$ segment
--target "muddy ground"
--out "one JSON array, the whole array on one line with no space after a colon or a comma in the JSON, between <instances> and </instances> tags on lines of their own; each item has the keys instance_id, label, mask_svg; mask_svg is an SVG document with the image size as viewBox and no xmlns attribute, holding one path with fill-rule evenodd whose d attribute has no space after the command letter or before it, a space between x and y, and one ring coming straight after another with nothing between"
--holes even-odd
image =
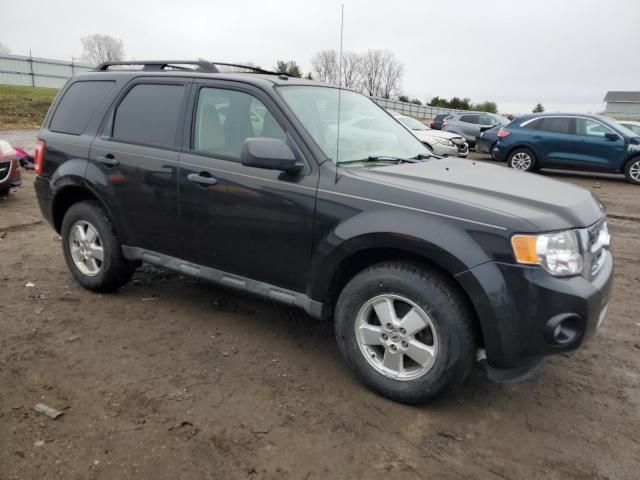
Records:
<instances>
[{"instance_id":1,"label":"muddy ground","mask_svg":"<svg viewBox=\"0 0 640 480\"><path fill-rule=\"evenodd\" d=\"M498 385L488 382L478 367L469 382L450 398L426 407L409 407L380 398L359 385L339 359L330 324L311 320L300 312L146 266L116 295L96 295L83 290L72 281L63 261L59 239L38 214L30 173L25 176L25 186L0 203L0 339L0 479L26 478L273 479L440 478L539 479L636 479L640 470L640 232L640 189L615 178L557 174L552 176L593 189L608 207L617 263L616 280L608 319L598 335L580 351L551 358L537 375L525 383ZM30 409L40 402L65 411L54 421Z\"/></svg>"}]
</instances>

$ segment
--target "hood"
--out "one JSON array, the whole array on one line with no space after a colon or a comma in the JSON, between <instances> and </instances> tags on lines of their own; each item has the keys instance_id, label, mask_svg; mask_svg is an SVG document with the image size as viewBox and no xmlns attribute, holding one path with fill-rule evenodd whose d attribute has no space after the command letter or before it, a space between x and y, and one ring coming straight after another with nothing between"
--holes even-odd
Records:
<instances>
[{"instance_id":1,"label":"hood","mask_svg":"<svg viewBox=\"0 0 640 480\"><path fill-rule=\"evenodd\" d=\"M418 139L423 140L428 140L437 137L451 140L452 139L457 138L462 139L463 137L459 134L441 130L436 130L430 129L432 130L410 130Z\"/></svg>"},{"instance_id":2,"label":"hood","mask_svg":"<svg viewBox=\"0 0 640 480\"><path fill-rule=\"evenodd\" d=\"M604 207L590 191L572 184L550 179L538 174L517 171L505 167L482 162L449 157L411 164L404 164L367 169L363 168L353 169L354 174L364 179L415 192L425 194L423 208L437 206L441 209L453 210L440 212L460 216L473 219L472 215L485 218L495 216L496 223L517 217L519 228L533 232L538 232L590 226L604 216Z\"/></svg>"}]
</instances>

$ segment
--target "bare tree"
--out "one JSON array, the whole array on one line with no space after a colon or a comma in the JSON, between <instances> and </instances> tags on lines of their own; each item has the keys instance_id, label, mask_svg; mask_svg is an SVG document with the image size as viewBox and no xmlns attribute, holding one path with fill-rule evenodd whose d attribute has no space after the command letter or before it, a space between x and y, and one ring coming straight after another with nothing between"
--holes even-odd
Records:
<instances>
[{"instance_id":1,"label":"bare tree","mask_svg":"<svg viewBox=\"0 0 640 480\"><path fill-rule=\"evenodd\" d=\"M334 50L326 50L315 53L311 60L314 78L322 82L334 84L338 84L338 53Z\"/></svg>"},{"instance_id":2,"label":"bare tree","mask_svg":"<svg viewBox=\"0 0 640 480\"><path fill-rule=\"evenodd\" d=\"M381 84L385 67L386 69L385 62L386 52L381 50L375 50L371 49L362 55L360 68L361 84L362 91L370 96L380 96L381 90Z\"/></svg>"},{"instance_id":3,"label":"bare tree","mask_svg":"<svg viewBox=\"0 0 640 480\"><path fill-rule=\"evenodd\" d=\"M342 85L347 88L358 89L360 88L361 76L361 67L362 63L361 56L354 52L345 52L343 55L341 68L342 72Z\"/></svg>"},{"instance_id":4,"label":"bare tree","mask_svg":"<svg viewBox=\"0 0 640 480\"><path fill-rule=\"evenodd\" d=\"M404 69L404 65L399 62L391 52L385 52L384 57L383 55L384 63L380 85L380 96L387 99L390 98L400 91L400 84Z\"/></svg>"},{"instance_id":5,"label":"bare tree","mask_svg":"<svg viewBox=\"0 0 640 480\"><path fill-rule=\"evenodd\" d=\"M0 54L9 54L10 52L10 51L9 47L2 43L0 43Z\"/></svg>"},{"instance_id":6,"label":"bare tree","mask_svg":"<svg viewBox=\"0 0 640 480\"><path fill-rule=\"evenodd\" d=\"M107 35L99 34L93 34L81 38L81 42L83 51L82 56L83 61L92 64L97 65L104 62L116 61L120 61L124 59L124 45L122 40Z\"/></svg>"}]
</instances>

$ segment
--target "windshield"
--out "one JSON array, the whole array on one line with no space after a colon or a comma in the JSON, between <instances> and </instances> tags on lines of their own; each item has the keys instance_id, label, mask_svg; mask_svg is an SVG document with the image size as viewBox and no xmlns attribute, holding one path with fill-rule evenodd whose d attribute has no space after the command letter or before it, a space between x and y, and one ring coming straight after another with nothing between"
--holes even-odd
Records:
<instances>
[{"instance_id":1,"label":"windshield","mask_svg":"<svg viewBox=\"0 0 640 480\"><path fill-rule=\"evenodd\" d=\"M421 155L428 156L429 152L414 136L369 98L354 92L330 87L312 86L279 86L278 91L294 113L328 158L337 163L345 163L384 157L399 158L413 158ZM338 115L338 101L340 91L340 111Z\"/></svg>"},{"instance_id":2,"label":"windshield","mask_svg":"<svg viewBox=\"0 0 640 480\"><path fill-rule=\"evenodd\" d=\"M609 120L615 124L618 130L625 135L631 137L636 137L640 135L640 126L629 124L623 124L618 122L614 120Z\"/></svg>"},{"instance_id":3,"label":"windshield","mask_svg":"<svg viewBox=\"0 0 640 480\"><path fill-rule=\"evenodd\" d=\"M406 117L402 117L402 118L397 119L408 128L412 130L428 130L429 128L425 125L417 120L413 118Z\"/></svg>"}]
</instances>

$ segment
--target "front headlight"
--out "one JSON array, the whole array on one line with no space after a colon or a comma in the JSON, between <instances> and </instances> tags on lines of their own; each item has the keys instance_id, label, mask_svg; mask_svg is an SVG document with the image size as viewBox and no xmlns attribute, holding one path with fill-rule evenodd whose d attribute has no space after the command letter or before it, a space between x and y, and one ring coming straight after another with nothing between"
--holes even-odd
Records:
<instances>
[{"instance_id":1,"label":"front headlight","mask_svg":"<svg viewBox=\"0 0 640 480\"><path fill-rule=\"evenodd\" d=\"M436 142L440 144L448 146L452 146L454 145L452 141L450 140L438 137L435 137Z\"/></svg>"},{"instance_id":2,"label":"front headlight","mask_svg":"<svg viewBox=\"0 0 640 480\"><path fill-rule=\"evenodd\" d=\"M514 235L511 240L516 260L522 264L539 265L552 275L560 277L578 275L582 273L584 262L580 249L577 232L572 230L539 235Z\"/></svg>"}]
</instances>

